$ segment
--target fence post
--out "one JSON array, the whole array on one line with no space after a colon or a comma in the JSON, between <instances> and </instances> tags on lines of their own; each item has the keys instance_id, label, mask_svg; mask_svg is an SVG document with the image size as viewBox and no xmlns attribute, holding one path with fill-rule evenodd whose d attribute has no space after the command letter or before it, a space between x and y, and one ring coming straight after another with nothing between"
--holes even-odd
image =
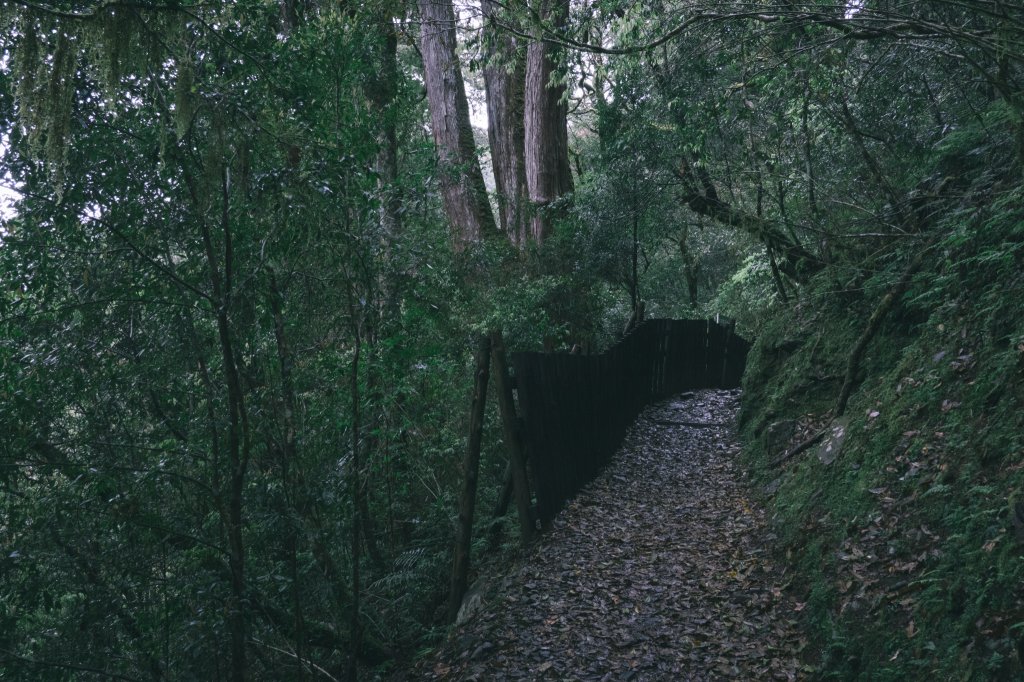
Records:
<instances>
[{"instance_id":1,"label":"fence post","mask_svg":"<svg viewBox=\"0 0 1024 682\"><path fill-rule=\"evenodd\" d=\"M517 375L520 408L526 423L521 437L529 449L539 518L547 525L565 501L586 484L613 455L631 423L652 399L663 398L683 390L710 388L739 380L749 345L730 328L727 334L713 319L676 321L647 320L602 354L591 356L562 355L547 353L517 353L513 359Z\"/></svg>"},{"instance_id":2,"label":"fence post","mask_svg":"<svg viewBox=\"0 0 1024 682\"><path fill-rule=\"evenodd\" d=\"M479 336L474 353L475 361L475 382L470 415L468 443L463 462L463 485L459 504L457 533L455 542L448 608L449 620L455 621L467 588L470 562L470 548L486 400L490 349L490 339L485 336Z\"/></svg>"},{"instance_id":3,"label":"fence post","mask_svg":"<svg viewBox=\"0 0 1024 682\"><path fill-rule=\"evenodd\" d=\"M535 528L530 516L530 492L526 473L524 447L516 413L511 383L509 376L503 338L500 329L491 332L491 356L505 443L509 458L513 489L519 520L522 544L526 545L534 539Z\"/></svg>"}]
</instances>

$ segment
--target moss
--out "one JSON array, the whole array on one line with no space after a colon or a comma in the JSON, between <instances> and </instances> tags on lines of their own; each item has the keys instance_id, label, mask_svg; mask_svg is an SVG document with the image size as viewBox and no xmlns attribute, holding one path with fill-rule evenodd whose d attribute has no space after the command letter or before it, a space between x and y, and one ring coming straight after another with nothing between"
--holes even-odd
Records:
<instances>
[{"instance_id":1,"label":"moss","mask_svg":"<svg viewBox=\"0 0 1024 682\"><path fill-rule=\"evenodd\" d=\"M1024 486L1024 285L1022 275L1020 190L1010 193L1019 203L1002 201L951 213L939 227L947 235L942 259L918 277L898 309L870 345L848 413L852 418L841 458L827 467L808 451L780 468L772 467L760 434L774 420L825 416L837 393L846 355L876 299L898 269L899 258L892 258L856 298L835 296L835 282L823 276L808 286L798 307L778 307L753 347L746 376L742 429L746 441L745 462L758 484L782 478L771 501L780 548L792 570L792 588L808 600L803 615L819 657L818 676L823 679L1020 679L1024 674L1024 538L1014 517Z\"/></svg>"}]
</instances>

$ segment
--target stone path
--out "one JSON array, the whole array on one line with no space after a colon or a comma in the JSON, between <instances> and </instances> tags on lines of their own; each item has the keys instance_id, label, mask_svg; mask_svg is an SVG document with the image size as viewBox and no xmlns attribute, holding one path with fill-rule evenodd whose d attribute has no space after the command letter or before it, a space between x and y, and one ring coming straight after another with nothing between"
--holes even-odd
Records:
<instances>
[{"instance_id":1,"label":"stone path","mask_svg":"<svg viewBox=\"0 0 1024 682\"><path fill-rule=\"evenodd\" d=\"M640 417L610 466L557 516L550 533L504 576L492 578L479 613L455 630L440 652L407 674L406 679L441 680L793 680L804 676L800 655L805 643L794 621L801 606L784 593L784 572L771 560L771 540L762 511L746 495L736 457L740 449L732 430L738 406L738 391L696 391L648 408Z\"/></svg>"}]
</instances>

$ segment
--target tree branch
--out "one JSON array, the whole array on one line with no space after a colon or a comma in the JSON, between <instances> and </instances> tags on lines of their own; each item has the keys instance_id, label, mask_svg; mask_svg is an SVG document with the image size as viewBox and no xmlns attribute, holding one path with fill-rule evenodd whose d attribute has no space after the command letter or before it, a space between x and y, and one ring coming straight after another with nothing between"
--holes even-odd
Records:
<instances>
[{"instance_id":1,"label":"tree branch","mask_svg":"<svg viewBox=\"0 0 1024 682\"><path fill-rule=\"evenodd\" d=\"M821 267L820 259L809 252L799 243L773 225L771 221L741 211L719 198L715 187L707 171L682 159L677 168L673 168L673 173L682 181L685 193L683 200L692 211L726 225L738 228L757 238L782 255L783 259L778 267L789 276L800 280Z\"/></svg>"},{"instance_id":2,"label":"tree branch","mask_svg":"<svg viewBox=\"0 0 1024 682\"><path fill-rule=\"evenodd\" d=\"M62 663L50 661L44 661L25 657L7 649L0 649L0 653L4 654L7 660L14 660L40 667L47 667L89 673L101 676L108 679L124 680L130 682L141 682L140 678L135 678L117 673L113 673L97 668L76 664Z\"/></svg>"}]
</instances>

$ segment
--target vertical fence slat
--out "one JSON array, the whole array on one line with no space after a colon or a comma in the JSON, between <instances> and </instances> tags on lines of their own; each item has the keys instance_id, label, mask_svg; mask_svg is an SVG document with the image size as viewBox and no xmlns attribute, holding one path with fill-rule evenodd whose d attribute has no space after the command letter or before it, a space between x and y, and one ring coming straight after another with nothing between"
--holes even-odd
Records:
<instances>
[{"instance_id":1,"label":"vertical fence slat","mask_svg":"<svg viewBox=\"0 0 1024 682\"><path fill-rule=\"evenodd\" d=\"M545 525L557 514L562 505L598 474L618 448L629 427L646 404L688 389L719 387L732 388L739 385L750 343L711 320L648 320L601 355L579 355L544 353L517 353L512 356L524 426L524 439L536 490L538 516Z\"/></svg>"}]
</instances>

